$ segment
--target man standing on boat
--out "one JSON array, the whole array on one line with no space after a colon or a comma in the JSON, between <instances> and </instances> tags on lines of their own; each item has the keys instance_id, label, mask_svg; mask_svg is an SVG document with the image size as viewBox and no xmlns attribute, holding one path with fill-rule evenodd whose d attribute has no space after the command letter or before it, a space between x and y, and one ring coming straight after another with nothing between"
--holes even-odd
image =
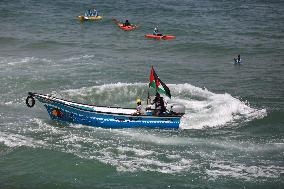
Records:
<instances>
[{"instance_id":1,"label":"man standing on boat","mask_svg":"<svg viewBox=\"0 0 284 189\"><path fill-rule=\"evenodd\" d=\"M152 103L151 103L152 105L155 104L154 116L155 115L157 116L162 114L167 111L166 110L166 109L163 97L161 97L159 93L156 93L156 96Z\"/></svg>"},{"instance_id":2,"label":"man standing on boat","mask_svg":"<svg viewBox=\"0 0 284 189\"><path fill-rule=\"evenodd\" d=\"M155 89L156 91L156 96L152 103L151 101L152 106L154 103L155 105L154 115L160 115L167 111L166 110L166 109L163 97L160 96L160 93L162 93L166 95L170 98L171 98L171 94L169 89L164 82L162 82L160 78L158 76L154 70L153 66L152 66L150 74L150 80L149 87L151 87Z\"/></svg>"}]
</instances>

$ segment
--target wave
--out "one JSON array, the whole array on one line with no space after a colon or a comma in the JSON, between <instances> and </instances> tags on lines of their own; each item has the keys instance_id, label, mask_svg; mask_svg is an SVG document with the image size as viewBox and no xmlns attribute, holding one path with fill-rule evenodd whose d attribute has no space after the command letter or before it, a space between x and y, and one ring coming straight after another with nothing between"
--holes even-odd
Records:
<instances>
[{"instance_id":1,"label":"wave","mask_svg":"<svg viewBox=\"0 0 284 189\"><path fill-rule=\"evenodd\" d=\"M164 99L169 103L179 103L185 105L186 109L186 113L181 120L181 129L197 129L221 127L230 125L234 126L235 123L246 122L255 119L260 119L267 116L266 109L259 109L251 107L248 102L244 102L237 98L227 93L221 94L216 94L207 90L185 83L187 84L169 84L173 98L172 99L166 98ZM54 92L55 95L59 95L63 98L72 98L76 100L83 101L87 103L94 102L102 103L104 105L111 105L108 103L124 106L134 105L134 102L137 97L146 99L147 91L147 84L143 83L116 83L114 84L107 84L99 86L85 87L78 89L73 89L62 91L59 93Z\"/></svg>"},{"instance_id":2,"label":"wave","mask_svg":"<svg viewBox=\"0 0 284 189\"><path fill-rule=\"evenodd\" d=\"M231 162L221 161L217 161L213 163L210 163L210 169L206 170L206 172L208 176L214 178L212 179L216 179L220 177L231 177L244 180L249 181L260 178L273 178L275 179L279 177L284 171L283 167L277 166L264 166L266 165L257 166L251 165L251 166L239 163L237 163L231 164Z\"/></svg>"},{"instance_id":3,"label":"wave","mask_svg":"<svg viewBox=\"0 0 284 189\"><path fill-rule=\"evenodd\" d=\"M30 42L26 44L22 45L22 48L31 49L29 50L38 49L56 49L60 47L61 46L67 47L69 46L73 46L77 44L70 42L61 42L53 40L39 40L41 41L36 41Z\"/></svg>"},{"instance_id":4,"label":"wave","mask_svg":"<svg viewBox=\"0 0 284 189\"><path fill-rule=\"evenodd\" d=\"M77 55L79 56L74 56L67 58L59 59L59 60L47 58L26 57L0 57L0 66L2 67L13 66L17 66L22 65L39 63L39 62L51 64L49 63L64 63L75 62L79 60L87 60L87 61L91 60L94 56L95 55Z\"/></svg>"},{"instance_id":5,"label":"wave","mask_svg":"<svg viewBox=\"0 0 284 189\"><path fill-rule=\"evenodd\" d=\"M51 63L52 61L52 60L44 58L27 57L18 58L14 58L0 57L0 66L2 67L6 67L7 65L9 66L24 65L28 64L32 63L31 64L39 62Z\"/></svg>"},{"instance_id":6,"label":"wave","mask_svg":"<svg viewBox=\"0 0 284 189\"><path fill-rule=\"evenodd\" d=\"M73 56L69 58L62 59L61 61L64 62L70 62L77 61L83 59L89 60L95 57L94 55L83 55L79 56Z\"/></svg>"},{"instance_id":7,"label":"wave","mask_svg":"<svg viewBox=\"0 0 284 189\"><path fill-rule=\"evenodd\" d=\"M40 140L36 140L30 137L25 136L18 134L14 134L6 132L0 132L0 143L2 143L3 142L6 146L11 147L17 147L24 146L33 147L33 148L41 146L45 146L45 144L44 142Z\"/></svg>"},{"instance_id":8,"label":"wave","mask_svg":"<svg viewBox=\"0 0 284 189\"><path fill-rule=\"evenodd\" d=\"M231 154L238 153L240 159L245 158L245 162L249 161L251 157L267 154L267 150L271 151L275 154L283 149L283 143L258 144L247 141L224 141L221 139L186 137L182 137L174 135L169 135L172 131L162 133L157 130L133 129L110 129L96 128L80 125L72 125L69 127L58 127L47 123L40 119L29 119L25 126L24 133L19 133L19 131L9 132L0 132L0 143L12 148L24 146L58 151L75 155L83 159L94 160L115 167L117 171L127 172L148 171L169 174L182 174L186 172L197 173L203 172L206 178L217 179L221 177L225 177L246 180L254 180L279 179L281 175L284 171L283 167L271 163L270 158L266 159L262 157L260 164L255 162L239 163L237 159L231 157ZM250 146L248 151L245 146ZM214 152L211 151L213 146Z\"/></svg>"}]
</instances>

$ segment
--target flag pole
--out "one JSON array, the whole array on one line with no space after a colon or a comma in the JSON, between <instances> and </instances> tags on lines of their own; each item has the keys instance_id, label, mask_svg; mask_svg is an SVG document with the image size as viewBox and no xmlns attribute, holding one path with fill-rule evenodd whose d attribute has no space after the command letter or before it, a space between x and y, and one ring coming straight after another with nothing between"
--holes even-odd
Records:
<instances>
[{"instance_id":1,"label":"flag pole","mask_svg":"<svg viewBox=\"0 0 284 189\"><path fill-rule=\"evenodd\" d=\"M147 105L149 105L150 98L149 91L149 86L148 88L148 92L147 101Z\"/></svg>"},{"instance_id":2,"label":"flag pole","mask_svg":"<svg viewBox=\"0 0 284 189\"><path fill-rule=\"evenodd\" d=\"M156 92L155 96L158 92L157 81L157 77L154 77L156 85L156 89L155 87L156 91ZM155 74L153 74L157 76L155 71L154 70L153 65L152 67L153 71Z\"/></svg>"},{"instance_id":3,"label":"flag pole","mask_svg":"<svg viewBox=\"0 0 284 189\"><path fill-rule=\"evenodd\" d=\"M150 87L150 83L148 84L147 97L147 105L148 107L149 103L151 104L151 102L148 102L151 100L150 97L149 91ZM152 68L150 69L153 69L153 65ZM151 73L150 76L151 78Z\"/></svg>"}]
</instances>

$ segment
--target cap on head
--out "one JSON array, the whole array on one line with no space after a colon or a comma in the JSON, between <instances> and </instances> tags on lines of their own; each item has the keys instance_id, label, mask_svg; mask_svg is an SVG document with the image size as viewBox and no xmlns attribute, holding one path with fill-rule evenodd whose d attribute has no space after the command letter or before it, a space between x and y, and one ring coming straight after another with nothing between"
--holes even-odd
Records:
<instances>
[{"instance_id":1,"label":"cap on head","mask_svg":"<svg viewBox=\"0 0 284 189\"><path fill-rule=\"evenodd\" d=\"M138 98L136 101L137 104L142 102L141 99Z\"/></svg>"}]
</instances>

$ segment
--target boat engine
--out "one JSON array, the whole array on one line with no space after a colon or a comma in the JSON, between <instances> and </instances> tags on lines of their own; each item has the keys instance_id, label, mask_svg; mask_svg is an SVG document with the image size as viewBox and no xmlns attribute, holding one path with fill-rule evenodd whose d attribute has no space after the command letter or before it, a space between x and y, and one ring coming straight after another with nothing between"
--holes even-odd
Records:
<instances>
[{"instance_id":1,"label":"boat engine","mask_svg":"<svg viewBox=\"0 0 284 189\"><path fill-rule=\"evenodd\" d=\"M171 105L170 106L170 112L174 115L181 115L181 116L185 114L185 106L181 104L173 104Z\"/></svg>"}]
</instances>

